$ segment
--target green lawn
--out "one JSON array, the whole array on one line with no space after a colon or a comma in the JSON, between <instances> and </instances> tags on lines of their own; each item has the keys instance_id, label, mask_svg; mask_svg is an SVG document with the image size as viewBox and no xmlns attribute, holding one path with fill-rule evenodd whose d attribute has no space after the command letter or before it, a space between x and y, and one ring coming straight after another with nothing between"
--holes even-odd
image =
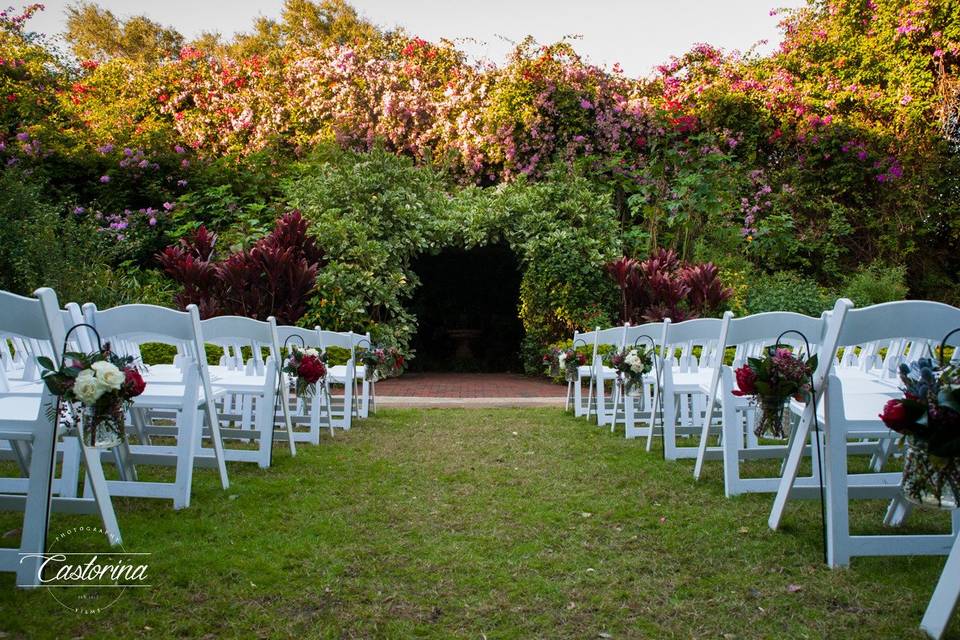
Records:
<instances>
[{"instance_id":1,"label":"green lawn","mask_svg":"<svg viewBox=\"0 0 960 640\"><path fill-rule=\"evenodd\" d=\"M129 592L100 615L78 615L63 609L46 591L16 591L11 574L0 577L0 630L5 638L253 637L677 638L921 638L917 627L943 563L943 558L856 559L851 569L830 571L822 563L819 504L792 505L783 532L766 529L770 496L724 499L719 463L711 463L701 483L691 479L692 463L668 463L642 446L555 410L382 410L379 415L317 447L302 446L296 459L278 447L271 470L232 464L230 491L223 493L212 470L197 471L192 507L175 513L167 502L116 499L126 550L150 552L151 589ZM852 520L857 531L874 530L884 504L859 504ZM92 517L53 515L51 533L79 524L97 524ZM945 530L945 515L924 514L910 527ZM0 532L19 527L18 514L2 513ZM953 621L952 637L960 637L960 621Z\"/></svg>"}]
</instances>

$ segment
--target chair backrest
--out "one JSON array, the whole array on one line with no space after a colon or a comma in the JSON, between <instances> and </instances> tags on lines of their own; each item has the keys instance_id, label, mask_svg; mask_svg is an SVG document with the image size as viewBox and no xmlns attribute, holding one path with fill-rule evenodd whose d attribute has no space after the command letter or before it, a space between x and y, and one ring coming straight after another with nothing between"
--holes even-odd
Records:
<instances>
[{"instance_id":1,"label":"chair backrest","mask_svg":"<svg viewBox=\"0 0 960 640\"><path fill-rule=\"evenodd\" d=\"M32 340L48 347L57 365L62 357L62 351L66 333L56 294L51 288L39 288L34 293L35 298L29 298L0 290L0 334L17 337L23 339L20 344Z\"/></svg>"},{"instance_id":2,"label":"chair backrest","mask_svg":"<svg viewBox=\"0 0 960 640\"><path fill-rule=\"evenodd\" d=\"M672 355L678 348L681 352L680 363L682 368L694 367L694 360L699 367L715 367L722 363L723 350L718 348L722 335L724 325L733 315L729 311L724 314L724 319L712 318L703 318L674 323L666 318L665 344L670 351L667 355ZM701 352L699 358L695 358L693 352L696 347L701 347Z\"/></svg>"},{"instance_id":3,"label":"chair backrest","mask_svg":"<svg viewBox=\"0 0 960 640\"><path fill-rule=\"evenodd\" d=\"M168 344L192 344L195 338L191 317L196 311L195 305L189 305L186 311L179 311L164 307L141 304L124 305L104 310L98 310L94 304L88 303L83 306L84 317L87 323L95 327L103 340L127 340L139 343L148 342L156 342Z\"/></svg>"},{"instance_id":4,"label":"chair backrest","mask_svg":"<svg viewBox=\"0 0 960 640\"><path fill-rule=\"evenodd\" d=\"M350 351L350 359L354 359L355 346L356 346L353 332L339 332L322 330L318 327L316 330L318 334L321 347L325 349L332 347L342 348Z\"/></svg>"},{"instance_id":5,"label":"chair backrest","mask_svg":"<svg viewBox=\"0 0 960 640\"><path fill-rule=\"evenodd\" d=\"M200 321L204 342L223 346L225 350L234 349L241 365L243 364L240 351L243 346L249 347L252 355L253 370L258 374L263 374L265 364L262 355L262 349L266 348L274 362L279 363L280 357L274 330L275 322L272 316L265 322L242 316L217 316Z\"/></svg>"},{"instance_id":6,"label":"chair backrest","mask_svg":"<svg viewBox=\"0 0 960 640\"><path fill-rule=\"evenodd\" d=\"M837 300L826 330L819 367L816 373L815 383L820 389L834 364L838 349L870 343L892 340L909 335L913 343L920 345L927 341L938 346L943 338L954 329L960 328L960 309L946 304L932 301L897 301L856 309L850 300L844 298ZM960 344L960 331L949 338L948 345L956 347Z\"/></svg>"},{"instance_id":7,"label":"chair backrest","mask_svg":"<svg viewBox=\"0 0 960 640\"><path fill-rule=\"evenodd\" d=\"M651 342L658 347L663 344L664 337L664 333L666 325L664 322L658 322L632 326L626 326L624 334L624 347L630 347L636 344L639 346L645 345L649 347ZM647 338L651 339L648 342Z\"/></svg>"},{"instance_id":8,"label":"chair backrest","mask_svg":"<svg viewBox=\"0 0 960 640\"><path fill-rule=\"evenodd\" d=\"M287 348L293 346L304 348L316 348L321 346L320 340L320 336L317 329L308 329L300 327L283 325L284 326L277 326L277 335L281 348Z\"/></svg>"},{"instance_id":9,"label":"chair backrest","mask_svg":"<svg viewBox=\"0 0 960 640\"><path fill-rule=\"evenodd\" d=\"M827 323L825 314L818 318L790 312L769 312L731 319L725 333L722 344L724 349L728 347L738 347L734 360L734 367L743 364L748 357L760 357L765 347L772 345L779 339L780 344L790 345L804 353L808 341L812 353L818 353L824 338Z\"/></svg>"}]
</instances>

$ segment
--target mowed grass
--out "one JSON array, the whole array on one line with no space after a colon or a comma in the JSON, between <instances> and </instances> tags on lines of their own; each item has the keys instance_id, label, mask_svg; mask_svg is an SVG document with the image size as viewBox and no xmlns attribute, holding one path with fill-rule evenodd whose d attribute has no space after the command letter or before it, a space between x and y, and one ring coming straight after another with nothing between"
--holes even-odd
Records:
<instances>
[{"instance_id":1,"label":"mowed grass","mask_svg":"<svg viewBox=\"0 0 960 640\"><path fill-rule=\"evenodd\" d=\"M168 502L115 499L127 551L149 552L151 589L127 591L118 602L98 615L78 615L64 609L45 591L17 591L11 574L0 576L0 629L8 638L224 638L448 638L921 638L918 624L943 564L943 558L856 559L849 570L830 570L823 566L819 504L792 503L783 531L767 530L770 496L723 497L720 463L711 463L699 484L691 478L692 462L666 462L642 446L555 410L477 410L387 410L317 447L301 446L295 459L278 446L271 470L231 463L231 489L222 492L213 470L197 470L192 507L175 513ZM858 504L852 521L858 531L878 531L883 503ZM923 513L907 529L944 531L949 523L944 513ZM94 517L53 515L51 533L79 524L97 525ZM0 531L20 526L19 514L0 514ZM954 619L950 637L960 637L960 624Z\"/></svg>"}]
</instances>

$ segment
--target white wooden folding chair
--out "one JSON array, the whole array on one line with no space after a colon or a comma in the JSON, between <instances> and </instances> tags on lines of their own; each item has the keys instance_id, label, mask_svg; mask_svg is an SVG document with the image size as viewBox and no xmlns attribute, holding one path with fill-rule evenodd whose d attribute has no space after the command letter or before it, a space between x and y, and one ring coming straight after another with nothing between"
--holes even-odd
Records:
<instances>
[{"instance_id":1,"label":"white wooden folding chair","mask_svg":"<svg viewBox=\"0 0 960 640\"><path fill-rule=\"evenodd\" d=\"M226 366L220 368L211 383L214 392L224 391L224 401L234 399L233 406L251 407L254 416L252 428L242 422L242 414L221 413L220 420L241 423L234 427L220 426L220 436L226 441L255 440L259 447L255 450L224 447L226 461L255 462L262 468L270 467L272 460L276 412L278 404L286 438L292 455L297 455L289 415L289 409L279 371L281 356L277 338L275 321L272 316L265 322L238 316L218 316L200 321L203 340L207 343L226 345L236 351L237 346L250 348L252 356L241 368ZM264 348L270 353L266 360L260 355ZM200 447L199 454L206 454L205 447ZM206 366L205 360L200 367Z\"/></svg>"},{"instance_id":2,"label":"white wooden folding chair","mask_svg":"<svg viewBox=\"0 0 960 640\"><path fill-rule=\"evenodd\" d=\"M71 442L84 461L91 479L92 498L85 499L68 496L51 497L54 489L58 434L58 426L48 409L57 403L45 386L36 392L0 392L0 440L8 443L17 452L27 478L0 480L0 509L25 511L19 548L0 549L0 570L16 572L19 587L40 587L40 572L46 547L47 529L51 510L99 514L109 541L113 546L121 543L121 535L96 451L83 444L79 433L64 436L64 442ZM66 333L55 293L49 288L35 291L36 300L0 291L0 332L48 344L54 363L60 363ZM63 455L68 458L71 452L64 448ZM61 483L68 482L71 478L62 479Z\"/></svg>"},{"instance_id":3,"label":"white wooden folding chair","mask_svg":"<svg viewBox=\"0 0 960 640\"><path fill-rule=\"evenodd\" d=\"M352 419L356 412L355 403L355 396L357 368L355 363L356 341L352 332L341 332L325 331L317 328L321 346L325 352L332 347L346 350L349 355L347 362L342 365L329 366L325 382L325 390L330 401L330 409L331 423L334 427L349 430L352 424ZM334 396L331 392L332 385L343 385L343 396Z\"/></svg>"},{"instance_id":4,"label":"white wooden folding chair","mask_svg":"<svg viewBox=\"0 0 960 640\"><path fill-rule=\"evenodd\" d=\"M885 523L895 525L902 523L910 509L900 495L901 472L848 474L848 439L896 439L900 436L886 427L878 417L886 401L901 395L895 381L878 376L857 375L840 376L834 366L838 348L895 338L904 332L922 340L938 341L960 325L960 309L940 303L924 301L906 301L887 303L857 310L848 299L839 299L829 319L814 384L819 402L807 404L799 423L797 440L804 441L812 425L814 408L823 427L824 445L823 473L826 505L827 561L831 567L846 566L853 556L946 555L950 550L960 526L960 509L952 513L953 533L926 535L851 535L849 525L849 499L892 499ZM795 439L790 449L768 524L774 529L778 527L789 498L797 497L794 491L801 448Z\"/></svg>"},{"instance_id":5,"label":"white wooden folding chair","mask_svg":"<svg viewBox=\"0 0 960 640\"><path fill-rule=\"evenodd\" d=\"M330 436L335 435L330 412L330 400L326 393L326 384L319 383L313 396L308 398L296 397L291 404L291 423L294 428L293 435L295 441L319 445L321 427L326 426L330 431ZM322 349L319 333L316 329L308 329L291 326L277 326L277 333L282 352L286 352L291 347ZM299 425L307 425L308 431L299 431L295 428ZM284 386L289 390L290 385L285 378Z\"/></svg>"},{"instance_id":6,"label":"white wooden folding chair","mask_svg":"<svg viewBox=\"0 0 960 640\"><path fill-rule=\"evenodd\" d=\"M660 403L662 360L660 354L663 350L666 328L666 324L662 322L626 327L624 338L624 348L629 349L633 347L646 349L651 355L653 362L652 370L643 375L643 384L634 396L622 394L622 388L618 385L615 403L614 416L611 425L611 431L623 419L625 437L629 439L640 437L651 439L655 423L662 418ZM642 428L636 425L641 421L648 425Z\"/></svg>"},{"instance_id":7,"label":"white wooden folding chair","mask_svg":"<svg viewBox=\"0 0 960 640\"><path fill-rule=\"evenodd\" d=\"M187 354L178 360L178 368L155 374L148 369L144 375L146 388L143 394L133 399L131 418L139 442L133 445L125 443L118 447L120 479L107 481L111 495L166 499L172 500L175 510L189 506L194 465L216 466L224 489L229 487L219 421L214 401L225 392L212 388L207 365L199 314L195 305L189 305L185 312L149 305L126 305L101 311L88 302L83 308L87 323L95 327L103 340L138 344L148 342L176 345ZM140 480L137 464L156 464L176 467L174 482L151 482ZM212 448L206 456L201 450L204 418L209 429ZM157 444L152 436L175 439L175 444ZM155 418L162 422L172 418L174 425L158 424Z\"/></svg>"},{"instance_id":8,"label":"white wooden folding chair","mask_svg":"<svg viewBox=\"0 0 960 640\"><path fill-rule=\"evenodd\" d=\"M612 424L614 413L614 401L616 393L616 387L617 373L615 369L604 364L605 355L600 353L601 347L606 347L612 350L621 350L625 343L627 325L608 328L596 330L595 334L593 354L591 364L592 370L590 375L592 380L591 393L588 399L588 406L593 408L597 421L597 426L607 426ZM610 387L610 401L607 400L607 382Z\"/></svg>"},{"instance_id":9,"label":"white wooden folding chair","mask_svg":"<svg viewBox=\"0 0 960 640\"><path fill-rule=\"evenodd\" d=\"M572 402L575 417L582 417L590 415L592 411L590 404L593 396L592 389L593 359L596 355L597 348L596 343L598 326L595 331L584 332L574 331L572 345L573 349L592 347L593 351L589 364L577 366L576 378L568 383L567 399L565 403L565 410L569 410L569 406ZM583 386L585 382L589 388L586 401L583 392Z\"/></svg>"},{"instance_id":10,"label":"white wooden folding chair","mask_svg":"<svg viewBox=\"0 0 960 640\"><path fill-rule=\"evenodd\" d=\"M720 350L735 349L732 366L722 365L715 373L707 403L711 409L705 412L706 419L702 426L694 477L698 480L706 460L722 460L724 467L724 483L726 496L752 492L775 492L779 484L779 476L745 478L741 473L741 465L744 461L786 457L789 444L760 444L754 432L756 409L754 399L733 395L737 388L732 370L744 365L750 357L763 357L765 350L776 343L788 346L803 357L809 357L808 344L812 354L818 354L826 328L826 314L818 318L787 312L770 312L739 318L725 316L726 325L721 331ZM709 446L710 437L717 435L711 428L716 422L712 408L715 396L720 400L722 436L718 445ZM813 475L797 485L819 491L819 469L815 459Z\"/></svg>"},{"instance_id":11,"label":"white wooden folding chair","mask_svg":"<svg viewBox=\"0 0 960 640\"><path fill-rule=\"evenodd\" d=\"M669 319L664 320L665 328L664 365L662 369L663 437L665 459L672 460L697 457L698 446L690 444L681 444L681 437L688 441L691 436L699 435L708 406L707 399L711 392L717 369L723 361L723 350L718 348L724 322L729 320L726 316L724 320L713 318L695 319L673 324Z\"/></svg>"}]
</instances>

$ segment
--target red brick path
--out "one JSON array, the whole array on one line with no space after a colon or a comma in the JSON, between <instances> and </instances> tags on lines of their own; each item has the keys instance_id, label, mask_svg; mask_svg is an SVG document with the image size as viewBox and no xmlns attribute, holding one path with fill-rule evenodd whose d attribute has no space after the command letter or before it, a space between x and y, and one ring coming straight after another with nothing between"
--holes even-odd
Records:
<instances>
[{"instance_id":1,"label":"red brick path","mask_svg":"<svg viewBox=\"0 0 960 640\"><path fill-rule=\"evenodd\" d=\"M564 398L567 387L550 383L543 379L533 378L517 374L423 373L407 373L402 376L382 381L376 384L377 397L479 398Z\"/></svg>"}]
</instances>

